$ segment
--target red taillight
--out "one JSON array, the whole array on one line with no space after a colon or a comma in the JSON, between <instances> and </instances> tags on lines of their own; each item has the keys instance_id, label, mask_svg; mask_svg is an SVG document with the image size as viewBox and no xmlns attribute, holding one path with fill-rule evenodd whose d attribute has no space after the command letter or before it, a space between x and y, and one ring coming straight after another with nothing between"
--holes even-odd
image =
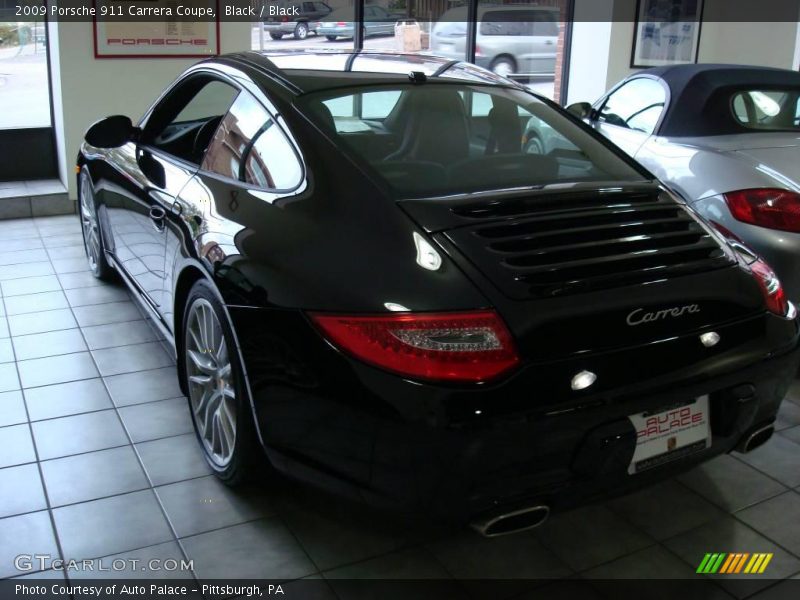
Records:
<instances>
[{"instance_id":1,"label":"red taillight","mask_svg":"<svg viewBox=\"0 0 800 600\"><path fill-rule=\"evenodd\" d=\"M348 25L346 24L348 23L344 22L341 21L336 23L336 26L340 27L344 27Z\"/></svg>"},{"instance_id":2,"label":"red taillight","mask_svg":"<svg viewBox=\"0 0 800 600\"><path fill-rule=\"evenodd\" d=\"M475 48L475 56L482 56L482 49L479 47L481 46L476 45Z\"/></svg>"},{"instance_id":3,"label":"red taillight","mask_svg":"<svg viewBox=\"0 0 800 600\"><path fill-rule=\"evenodd\" d=\"M768 311L781 316L785 316L789 313L788 302L784 290L777 276L771 268L763 261L759 259L750 265L750 268L761 289Z\"/></svg>"},{"instance_id":4,"label":"red taillight","mask_svg":"<svg viewBox=\"0 0 800 600\"><path fill-rule=\"evenodd\" d=\"M733 216L739 221L771 229L793 232L800 232L800 194L786 190L766 188L758 188L735 191L724 194L724 198Z\"/></svg>"},{"instance_id":5,"label":"red taillight","mask_svg":"<svg viewBox=\"0 0 800 600\"><path fill-rule=\"evenodd\" d=\"M455 382L480 382L493 379L513 368L519 361L510 332L494 310L447 313L399 313L377 316L354 316L323 314L310 314L312 320L332 343L349 354L367 363L411 378Z\"/></svg>"},{"instance_id":6,"label":"red taillight","mask_svg":"<svg viewBox=\"0 0 800 600\"><path fill-rule=\"evenodd\" d=\"M282 22L287 22L289 21L289 17L287 16L283 16L281 19Z\"/></svg>"}]
</instances>

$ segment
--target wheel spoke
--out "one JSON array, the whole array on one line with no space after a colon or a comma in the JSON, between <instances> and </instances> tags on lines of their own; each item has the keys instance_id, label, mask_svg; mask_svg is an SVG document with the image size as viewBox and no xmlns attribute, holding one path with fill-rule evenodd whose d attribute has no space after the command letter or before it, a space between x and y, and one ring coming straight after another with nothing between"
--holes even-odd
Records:
<instances>
[{"instance_id":1,"label":"wheel spoke","mask_svg":"<svg viewBox=\"0 0 800 600\"><path fill-rule=\"evenodd\" d=\"M187 354L197 368L204 373L213 374L215 370L215 366L212 359L206 354L193 350L188 350Z\"/></svg>"}]
</instances>

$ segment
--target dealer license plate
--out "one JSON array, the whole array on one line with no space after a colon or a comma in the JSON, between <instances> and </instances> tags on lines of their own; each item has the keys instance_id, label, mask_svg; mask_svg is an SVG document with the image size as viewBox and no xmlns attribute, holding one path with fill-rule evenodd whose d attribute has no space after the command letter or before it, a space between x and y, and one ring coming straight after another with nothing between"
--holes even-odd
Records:
<instances>
[{"instance_id":1,"label":"dealer license plate","mask_svg":"<svg viewBox=\"0 0 800 600\"><path fill-rule=\"evenodd\" d=\"M637 432L637 442L634 454L628 469L629 474L639 473L708 448L711 444L711 439L708 396L704 395L687 404L677 405L657 413L646 412L628 416Z\"/></svg>"}]
</instances>

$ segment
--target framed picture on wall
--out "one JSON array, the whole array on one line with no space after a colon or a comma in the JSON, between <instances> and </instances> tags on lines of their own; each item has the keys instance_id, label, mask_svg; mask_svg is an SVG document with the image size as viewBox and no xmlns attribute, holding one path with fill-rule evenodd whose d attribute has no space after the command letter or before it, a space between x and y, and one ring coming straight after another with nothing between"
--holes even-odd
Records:
<instances>
[{"instance_id":1,"label":"framed picture on wall","mask_svg":"<svg viewBox=\"0 0 800 600\"><path fill-rule=\"evenodd\" d=\"M637 5L632 54L630 67L635 68L643 68L678 64L697 63L704 0L637 0Z\"/></svg>"},{"instance_id":2,"label":"framed picture on wall","mask_svg":"<svg viewBox=\"0 0 800 600\"><path fill-rule=\"evenodd\" d=\"M200 58L218 55L220 51L220 30L218 0L193 0L192 7L201 6L213 11L214 18L193 19L177 16L174 0L150 0L146 5L150 7L160 5L171 13L159 20L147 19L132 21L129 15L122 16L119 12L120 3L112 0L92 0L97 11L93 21L94 53L96 58Z\"/></svg>"}]
</instances>

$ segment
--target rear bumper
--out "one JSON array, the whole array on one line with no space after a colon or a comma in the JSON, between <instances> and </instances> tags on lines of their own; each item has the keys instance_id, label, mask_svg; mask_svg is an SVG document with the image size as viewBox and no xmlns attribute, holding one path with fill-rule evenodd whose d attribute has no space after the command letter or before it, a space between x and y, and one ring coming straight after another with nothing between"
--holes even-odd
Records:
<instances>
[{"instance_id":1,"label":"rear bumper","mask_svg":"<svg viewBox=\"0 0 800 600\"><path fill-rule=\"evenodd\" d=\"M296 332L291 341L284 336L258 335L252 316L233 310L237 330L250 332L242 342L258 424L269 458L278 470L334 492L388 508L436 514L463 520L490 511L540 503L558 509L633 490L681 472L716 455L731 451L747 431L772 421L800 363L796 331L790 346L743 367L728 360L729 370L709 369L699 376L676 378L647 386L637 385L562 404L560 412L543 400L553 390L537 388L535 373L526 368L510 381L483 389L467 391L414 383L351 361L326 345L309 328L305 333L288 324L296 317L278 319ZM627 469L635 444L635 433L627 415L668 406L710 394L712 445L705 450L638 475L628 475ZM520 397L526 400L527 410L511 409L518 403ZM503 404L508 409L492 411Z\"/></svg>"}]
</instances>

